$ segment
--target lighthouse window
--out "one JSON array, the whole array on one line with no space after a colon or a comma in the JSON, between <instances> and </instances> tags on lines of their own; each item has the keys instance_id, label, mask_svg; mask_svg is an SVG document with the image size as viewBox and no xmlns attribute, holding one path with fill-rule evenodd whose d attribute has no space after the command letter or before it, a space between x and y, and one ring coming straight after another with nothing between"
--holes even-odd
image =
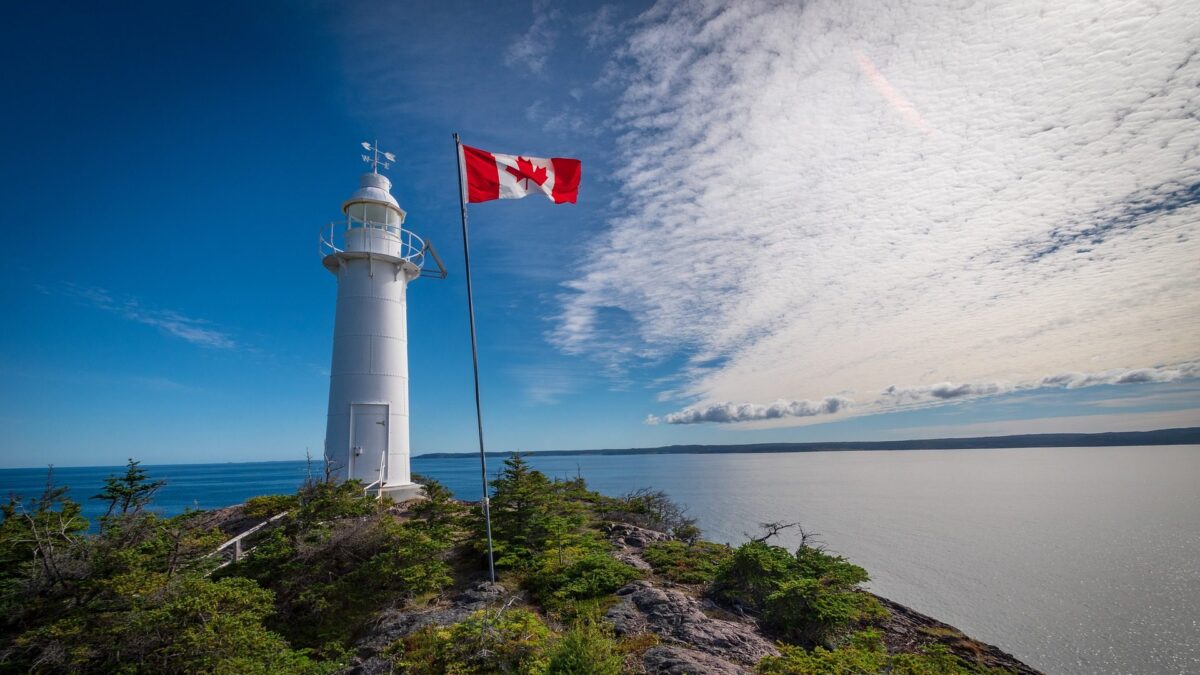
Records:
<instances>
[{"instance_id":1,"label":"lighthouse window","mask_svg":"<svg viewBox=\"0 0 1200 675\"><path fill-rule=\"evenodd\" d=\"M384 226L400 226L400 215L394 210L378 204L356 204L351 207L349 214L351 218L351 227L361 226L355 223L364 223L384 229L389 229Z\"/></svg>"}]
</instances>

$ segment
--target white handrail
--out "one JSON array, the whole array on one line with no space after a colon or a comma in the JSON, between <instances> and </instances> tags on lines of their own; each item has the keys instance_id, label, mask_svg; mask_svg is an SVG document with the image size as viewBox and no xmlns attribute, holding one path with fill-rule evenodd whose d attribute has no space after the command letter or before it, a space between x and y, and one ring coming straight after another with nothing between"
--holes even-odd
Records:
<instances>
[{"instance_id":1,"label":"white handrail","mask_svg":"<svg viewBox=\"0 0 1200 675\"><path fill-rule=\"evenodd\" d=\"M239 560L243 555L250 551L243 551L241 547L242 540L258 531L268 525L288 515L289 511L284 511L276 515L246 531L236 536L222 544L215 550L206 557L211 557L219 555L222 551L231 546L234 546L234 553L232 557L226 559L215 568L217 570L221 569Z\"/></svg>"},{"instance_id":2,"label":"white handrail","mask_svg":"<svg viewBox=\"0 0 1200 675\"><path fill-rule=\"evenodd\" d=\"M219 552L261 529L267 525L287 515L289 511L284 511L276 515L248 530L236 536L219 546L215 551Z\"/></svg>"},{"instance_id":3,"label":"white handrail","mask_svg":"<svg viewBox=\"0 0 1200 675\"><path fill-rule=\"evenodd\" d=\"M345 239L347 231L368 229L381 231L388 237L394 237L394 246L398 247L398 251L373 251L377 237L373 236L364 237L369 250L362 252L369 253L381 253L395 255L419 268L423 267L425 246L425 242L413 232L399 226L348 219L348 222L340 223L331 221L328 225L328 236L322 227L318 237L318 253L323 258L329 255L346 252Z\"/></svg>"},{"instance_id":4,"label":"white handrail","mask_svg":"<svg viewBox=\"0 0 1200 675\"><path fill-rule=\"evenodd\" d=\"M364 492L368 492L373 488L377 487L377 498L382 500L382 493L385 482L385 478L384 469L386 457L386 453L381 453L380 467L378 471L379 475L378 479L363 487Z\"/></svg>"}]
</instances>

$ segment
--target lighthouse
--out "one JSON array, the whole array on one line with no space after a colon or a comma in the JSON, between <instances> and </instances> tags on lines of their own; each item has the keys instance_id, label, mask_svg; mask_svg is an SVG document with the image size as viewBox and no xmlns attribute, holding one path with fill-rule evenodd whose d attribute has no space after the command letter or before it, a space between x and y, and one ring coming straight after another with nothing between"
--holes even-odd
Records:
<instances>
[{"instance_id":1,"label":"lighthouse","mask_svg":"<svg viewBox=\"0 0 1200 675\"><path fill-rule=\"evenodd\" d=\"M389 167L395 156L378 150L378 144L363 143L363 159L372 168L359 178L359 186L342 205L343 217L324 228L320 237L320 251L324 267L337 278L337 292L325 446L326 464L333 477L340 480L358 479L369 490L401 502L421 495L420 487L412 482L410 473L408 340L407 335L407 291L410 283L421 276L445 277L445 270L432 247L405 226L406 213L391 193L392 182L379 171ZM425 270L426 257L436 263L437 271Z\"/></svg>"}]
</instances>

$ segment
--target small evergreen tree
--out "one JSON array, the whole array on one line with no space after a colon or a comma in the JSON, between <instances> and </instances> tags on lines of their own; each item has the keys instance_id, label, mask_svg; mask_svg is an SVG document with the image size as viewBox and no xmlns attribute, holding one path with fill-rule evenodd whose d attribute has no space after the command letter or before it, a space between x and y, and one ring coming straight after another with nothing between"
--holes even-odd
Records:
<instances>
[{"instance_id":1,"label":"small evergreen tree","mask_svg":"<svg viewBox=\"0 0 1200 675\"><path fill-rule=\"evenodd\" d=\"M411 514L423 523L423 529L431 538L448 544L461 525L463 508L453 500L452 492L439 482L425 477L414 476L414 481L420 483L424 489L425 499L416 501L409 509Z\"/></svg>"},{"instance_id":2,"label":"small evergreen tree","mask_svg":"<svg viewBox=\"0 0 1200 675\"><path fill-rule=\"evenodd\" d=\"M140 462L129 458L124 476L110 476L105 479L105 485L101 492L91 498L108 503L106 512L102 519L102 523L110 519L114 514L122 516L140 513L153 499L155 493L165 485L165 480L152 481L148 479L148 473L140 467Z\"/></svg>"},{"instance_id":3,"label":"small evergreen tree","mask_svg":"<svg viewBox=\"0 0 1200 675\"><path fill-rule=\"evenodd\" d=\"M494 491L490 501L490 506L493 537L496 544L496 564L502 567L518 567L528 563L539 548L542 540L546 534L546 519L550 511L551 483L544 474L531 468L520 455L514 454L505 460L503 472L490 484Z\"/></svg>"},{"instance_id":4,"label":"small evergreen tree","mask_svg":"<svg viewBox=\"0 0 1200 675\"><path fill-rule=\"evenodd\" d=\"M13 626L21 624L23 614L38 597L48 593L61 594L78 577L77 549L89 524L81 514L81 506L67 497L67 488L54 485L52 466L48 471L45 488L40 496L26 503L14 494L7 503L0 508L0 627L11 621Z\"/></svg>"}]
</instances>

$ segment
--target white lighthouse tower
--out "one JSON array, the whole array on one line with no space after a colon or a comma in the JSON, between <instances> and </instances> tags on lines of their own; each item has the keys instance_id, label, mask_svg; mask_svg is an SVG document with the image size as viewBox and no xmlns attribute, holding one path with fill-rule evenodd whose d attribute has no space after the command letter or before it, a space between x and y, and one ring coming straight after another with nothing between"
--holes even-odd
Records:
<instances>
[{"instance_id":1,"label":"white lighthouse tower","mask_svg":"<svg viewBox=\"0 0 1200 675\"><path fill-rule=\"evenodd\" d=\"M391 182L378 170L389 167L395 156L380 151L376 145L362 143L372 171L362 174L359 187L342 206L343 219L330 224L319 239L324 267L336 276L338 285L325 446L325 459L334 476L341 480L358 479L369 489L402 501L419 496L420 488L410 480L410 465L406 295L408 284L419 276L445 277L445 270L432 247L403 226L406 214L390 192ZM427 253L437 265L438 272L423 270Z\"/></svg>"}]
</instances>

